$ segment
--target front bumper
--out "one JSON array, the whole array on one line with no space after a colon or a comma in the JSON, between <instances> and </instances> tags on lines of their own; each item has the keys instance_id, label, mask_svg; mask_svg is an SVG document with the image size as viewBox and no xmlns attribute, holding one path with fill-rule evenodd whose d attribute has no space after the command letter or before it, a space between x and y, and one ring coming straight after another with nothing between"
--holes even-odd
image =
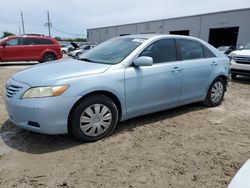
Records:
<instances>
[{"instance_id":1,"label":"front bumper","mask_svg":"<svg viewBox=\"0 0 250 188\"><path fill-rule=\"evenodd\" d=\"M238 63L233 60L231 60L231 73L234 74L239 75L243 75L250 76L250 64L244 64Z\"/></svg>"},{"instance_id":2,"label":"front bumper","mask_svg":"<svg viewBox=\"0 0 250 188\"><path fill-rule=\"evenodd\" d=\"M68 120L68 116L73 105L76 101L72 99L61 96L55 97L38 98L28 99L20 99L21 95L30 87L23 83L16 81L10 78L7 84L11 84L9 83L21 86L22 88L15 96L9 97L5 94L4 96L6 108L10 119L13 124L19 127L32 131L40 133L49 134L63 134L68 133L68 125L67 127Z\"/></svg>"}]
</instances>

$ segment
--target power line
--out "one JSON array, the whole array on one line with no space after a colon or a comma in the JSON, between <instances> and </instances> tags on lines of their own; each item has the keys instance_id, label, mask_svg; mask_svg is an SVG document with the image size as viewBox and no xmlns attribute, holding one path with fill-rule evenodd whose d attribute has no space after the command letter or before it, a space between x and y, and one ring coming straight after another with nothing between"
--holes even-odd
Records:
<instances>
[{"instance_id":1,"label":"power line","mask_svg":"<svg viewBox=\"0 0 250 188\"><path fill-rule=\"evenodd\" d=\"M81 36L86 36L83 34L78 34L67 32L61 30L56 28L52 25L51 28L58 32L65 34L66 34L78 37Z\"/></svg>"}]
</instances>

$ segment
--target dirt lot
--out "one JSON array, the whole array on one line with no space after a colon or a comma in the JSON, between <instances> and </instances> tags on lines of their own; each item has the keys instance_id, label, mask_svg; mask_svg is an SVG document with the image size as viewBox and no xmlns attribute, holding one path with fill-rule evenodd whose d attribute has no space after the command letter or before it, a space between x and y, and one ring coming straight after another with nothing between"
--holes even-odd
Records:
<instances>
[{"instance_id":1,"label":"dirt lot","mask_svg":"<svg viewBox=\"0 0 250 188\"><path fill-rule=\"evenodd\" d=\"M0 102L0 124L1 128L0 153L0 187L103 187L158 187L226 187L233 176L244 162L250 157L250 79L242 77L231 83L222 105L215 108L207 108L198 103L137 118L119 124L114 134L106 139L93 143L86 144L77 142L67 135L55 136L40 135L14 127L8 120L1 91ZM4 82L10 75L24 67L0 67L0 89L3 90Z\"/></svg>"}]
</instances>

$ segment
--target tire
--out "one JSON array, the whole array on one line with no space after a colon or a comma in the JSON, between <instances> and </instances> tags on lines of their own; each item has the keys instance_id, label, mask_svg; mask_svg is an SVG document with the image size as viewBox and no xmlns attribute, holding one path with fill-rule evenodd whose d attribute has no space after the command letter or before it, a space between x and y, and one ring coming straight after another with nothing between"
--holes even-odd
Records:
<instances>
[{"instance_id":1,"label":"tire","mask_svg":"<svg viewBox=\"0 0 250 188\"><path fill-rule=\"evenodd\" d=\"M61 53L66 54L66 51L64 50L61 51L63 52Z\"/></svg>"},{"instance_id":2,"label":"tire","mask_svg":"<svg viewBox=\"0 0 250 188\"><path fill-rule=\"evenodd\" d=\"M69 132L78 140L85 142L91 142L99 140L111 134L115 128L117 124L118 120L118 111L116 106L114 102L109 98L103 95L94 95L85 99L76 106L73 110L70 117L69 122Z\"/></svg>"},{"instance_id":3,"label":"tire","mask_svg":"<svg viewBox=\"0 0 250 188\"><path fill-rule=\"evenodd\" d=\"M44 63L45 62L52 61L56 60L56 57L54 53L45 53L43 56L42 61L40 62Z\"/></svg>"},{"instance_id":4,"label":"tire","mask_svg":"<svg viewBox=\"0 0 250 188\"><path fill-rule=\"evenodd\" d=\"M237 75L233 73L232 72L231 77L232 79L236 79Z\"/></svg>"},{"instance_id":5,"label":"tire","mask_svg":"<svg viewBox=\"0 0 250 188\"><path fill-rule=\"evenodd\" d=\"M79 56L83 53L79 52L78 52L75 57L77 59L79 59Z\"/></svg>"},{"instance_id":6,"label":"tire","mask_svg":"<svg viewBox=\"0 0 250 188\"><path fill-rule=\"evenodd\" d=\"M220 105L223 99L225 92L226 88L226 84L224 80L221 78L217 78L217 79L213 81L208 90L205 100L204 99L203 104L207 106L212 107Z\"/></svg>"}]
</instances>

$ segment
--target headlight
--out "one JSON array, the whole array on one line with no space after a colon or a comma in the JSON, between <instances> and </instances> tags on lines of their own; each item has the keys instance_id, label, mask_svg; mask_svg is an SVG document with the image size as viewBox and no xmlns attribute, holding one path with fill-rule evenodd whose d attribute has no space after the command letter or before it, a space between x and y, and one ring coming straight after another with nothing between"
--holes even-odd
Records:
<instances>
[{"instance_id":1,"label":"headlight","mask_svg":"<svg viewBox=\"0 0 250 188\"><path fill-rule=\"evenodd\" d=\"M229 56L230 60L235 60L236 54L234 54L230 53Z\"/></svg>"},{"instance_id":2,"label":"headlight","mask_svg":"<svg viewBox=\"0 0 250 188\"><path fill-rule=\"evenodd\" d=\"M29 89L25 92L21 98L22 99L34 98L49 97L58 96L64 92L69 86L70 85L63 85L59 86L50 86L38 87L34 87Z\"/></svg>"}]
</instances>

